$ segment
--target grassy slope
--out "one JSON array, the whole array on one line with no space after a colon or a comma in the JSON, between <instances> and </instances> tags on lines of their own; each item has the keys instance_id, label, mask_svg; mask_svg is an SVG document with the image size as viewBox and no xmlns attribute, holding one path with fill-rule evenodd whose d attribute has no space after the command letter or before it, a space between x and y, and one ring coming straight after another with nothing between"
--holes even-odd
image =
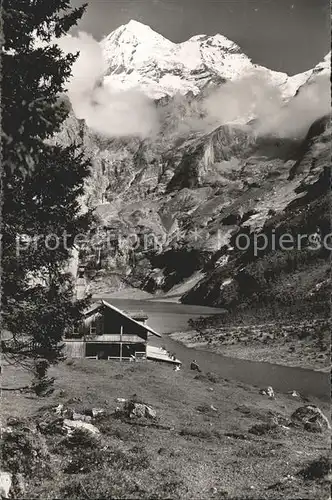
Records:
<instances>
[{"instance_id":1,"label":"grassy slope","mask_svg":"<svg viewBox=\"0 0 332 500\"><path fill-rule=\"evenodd\" d=\"M3 421L7 416L34 417L43 405L56 405L71 398L80 398L72 404L78 412L84 407L104 407L108 413L106 419L98 424L102 432L98 450L107 445L115 457L112 463L92 463L87 474L65 474L63 470L72 456L81 454L80 449L68 454L57 452L57 443L62 437L51 436L46 438L51 454L51 476L47 478L37 473L30 476L25 497L46 499L55 498L169 498L194 499L233 498L259 499L299 498L303 499L328 498L328 484L324 481L305 480L296 474L307 464L322 455L327 455L329 443L326 436L294 429L258 436L247 432L252 425L267 421L269 412L277 413L287 417L303 403L290 396L277 394L274 401L260 395L256 388L224 380L213 382L194 379L195 374L186 369L174 373L170 367L153 363L130 365L88 360L78 360L72 365L62 364L52 370L57 379L55 394L47 399L39 399L16 392L3 391L2 412ZM130 398L134 393L157 411L159 423L167 428L146 427L116 419L112 414L118 404L116 397ZM27 384L26 375L18 369L6 367L3 375L5 387L15 387ZM279 486L272 486L289 474L295 477ZM323 411L328 412L327 405L317 403ZM212 404L218 411L208 410ZM198 406L205 407L205 411L198 411Z\"/></svg>"}]
</instances>

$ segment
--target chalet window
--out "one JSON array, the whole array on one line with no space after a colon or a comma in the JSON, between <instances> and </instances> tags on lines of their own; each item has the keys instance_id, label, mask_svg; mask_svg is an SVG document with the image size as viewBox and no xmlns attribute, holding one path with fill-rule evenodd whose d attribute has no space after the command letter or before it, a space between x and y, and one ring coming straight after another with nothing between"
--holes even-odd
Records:
<instances>
[{"instance_id":1,"label":"chalet window","mask_svg":"<svg viewBox=\"0 0 332 500\"><path fill-rule=\"evenodd\" d=\"M90 325L90 335L103 335L104 333L104 326L103 317L99 317L95 319L94 319Z\"/></svg>"},{"instance_id":2,"label":"chalet window","mask_svg":"<svg viewBox=\"0 0 332 500\"><path fill-rule=\"evenodd\" d=\"M83 325L79 324L74 326L65 334L65 337L69 338L72 337L79 337L82 335L81 328L81 326Z\"/></svg>"}]
</instances>

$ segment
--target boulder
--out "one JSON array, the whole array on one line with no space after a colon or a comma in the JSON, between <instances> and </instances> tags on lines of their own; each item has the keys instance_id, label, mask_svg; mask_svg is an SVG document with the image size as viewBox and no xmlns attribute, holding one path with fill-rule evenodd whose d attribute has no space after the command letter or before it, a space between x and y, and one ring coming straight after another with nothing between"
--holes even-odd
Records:
<instances>
[{"instance_id":1,"label":"boulder","mask_svg":"<svg viewBox=\"0 0 332 500\"><path fill-rule=\"evenodd\" d=\"M302 396L296 391L294 390L292 391L289 392L289 393L292 397L299 398Z\"/></svg>"},{"instance_id":2,"label":"boulder","mask_svg":"<svg viewBox=\"0 0 332 500\"><path fill-rule=\"evenodd\" d=\"M130 418L134 418L135 417L140 418L144 418L143 417L151 419L155 419L157 415L155 410L149 406L143 403L133 402L134 401L129 401L129 402L125 404L124 410Z\"/></svg>"},{"instance_id":3,"label":"boulder","mask_svg":"<svg viewBox=\"0 0 332 500\"><path fill-rule=\"evenodd\" d=\"M119 402L125 403L127 400L124 398L117 398L116 401Z\"/></svg>"},{"instance_id":4,"label":"boulder","mask_svg":"<svg viewBox=\"0 0 332 500\"><path fill-rule=\"evenodd\" d=\"M92 417L88 415L84 415L79 413L73 412L71 419L74 421L82 421L87 423L91 423L92 419Z\"/></svg>"},{"instance_id":5,"label":"boulder","mask_svg":"<svg viewBox=\"0 0 332 500\"><path fill-rule=\"evenodd\" d=\"M63 423L64 424L64 428L66 429L68 433L72 433L75 429L85 430L93 434L99 434L100 432L98 428L92 424L81 420L71 420L65 419Z\"/></svg>"},{"instance_id":6,"label":"boulder","mask_svg":"<svg viewBox=\"0 0 332 500\"><path fill-rule=\"evenodd\" d=\"M62 403L60 404L54 408L54 413L59 416L70 419L73 419L74 411L70 408L66 408Z\"/></svg>"},{"instance_id":7,"label":"boulder","mask_svg":"<svg viewBox=\"0 0 332 500\"><path fill-rule=\"evenodd\" d=\"M305 430L312 432L321 432L332 429L327 418L317 406L313 405L307 405L298 408L291 416L292 424L303 426Z\"/></svg>"},{"instance_id":8,"label":"boulder","mask_svg":"<svg viewBox=\"0 0 332 500\"><path fill-rule=\"evenodd\" d=\"M275 399L275 396L273 388L270 386L269 386L265 389L260 390L260 394L265 395L266 395L271 399Z\"/></svg>"},{"instance_id":9,"label":"boulder","mask_svg":"<svg viewBox=\"0 0 332 500\"><path fill-rule=\"evenodd\" d=\"M45 419L41 420L37 423L37 427L40 432L45 435L64 434L66 433L63 426L63 417L53 417L55 418L46 417Z\"/></svg>"},{"instance_id":10,"label":"boulder","mask_svg":"<svg viewBox=\"0 0 332 500\"><path fill-rule=\"evenodd\" d=\"M0 471L0 492L1 498L7 499L9 498L9 494L12 486L12 474L8 472L2 471Z\"/></svg>"},{"instance_id":11,"label":"boulder","mask_svg":"<svg viewBox=\"0 0 332 500\"><path fill-rule=\"evenodd\" d=\"M54 410L55 414L61 416L62 416L64 410L64 406L63 404L59 404Z\"/></svg>"},{"instance_id":12,"label":"boulder","mask_svg":"<svg viewBox=\"0 0 332 500\"><path fill-rule=\"evenodd\" d=\"M106 410L101 408L87 408L89 409L85 409L82 416L81 420L88 422L89 422L93 419L97 419L106 413Z\"/></svg>"},{"instance_id":13,"label":"boulder","mask_svg":"<svg viewBox=\"0 0 332 500\"><path fill-rule=\"evenodd\" d=\"M91 412L92 414L92 418L96 419L104 415L105 413L105 409L99 408L92 408Z\"/></svg>"}]
</instances>

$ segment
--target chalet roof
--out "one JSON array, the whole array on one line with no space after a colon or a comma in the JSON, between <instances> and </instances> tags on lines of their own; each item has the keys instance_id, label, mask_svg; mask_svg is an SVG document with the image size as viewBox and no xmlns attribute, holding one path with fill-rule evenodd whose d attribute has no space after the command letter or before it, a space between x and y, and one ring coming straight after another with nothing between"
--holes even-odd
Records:
<instances>
[{"instance_id":1,"label":"chalet roof","mask_svg":"<svg viewBox=\"0 0 332 500\"><path fill-rule=\"evenodd\" d=\"M143 325L143 324L138 321L137 321L127 313L117 308L117 307L102 299L102 300L99 301L92 304L89 309L85 311L84 315L87 317L91 315L95 314L98 309L103 306L108 308L116 312L133 323L148 331L150 333L158 337L161 337L161 335L146 324Z\"/></svg>"},{"instance_id":2,"label":"chalet roof","mask_svg":"<svg viewBox=\"0 0 332 500\"><path fill-rule=\"evenodd\" d=\"M162 348L154 346L148 345L147 346L147 358L156 361L162 361L177 365L181 365L182 363L179 359L175 358L172 358L168 352Z\"/></svg>"},{"instance_id":3,"label":"chalet roof","mask_svg":"<svg viewBox=\"0 0 332 500\"><path fill-rule=\"evenodd\" d=\"M148 319L148 315L142 311L134 311L130 312L124 311L126 315L127 313L132 319L139 320L146 320Z\"/></svg>"},{"instance_id":4,"label":"chalet roof","mask_svg":"<svg viewBox=\"0 0 332 500\"><path fill-rule=\"evenodd\" d=\"M127 334L123 336L120 334L104 334L100 335L91 335L85 336L85 342L89 343L104 343L113 342L134 343L141 343L145 340L143 339L139 335L131 334Z\"/></svg>"}]
</instances>

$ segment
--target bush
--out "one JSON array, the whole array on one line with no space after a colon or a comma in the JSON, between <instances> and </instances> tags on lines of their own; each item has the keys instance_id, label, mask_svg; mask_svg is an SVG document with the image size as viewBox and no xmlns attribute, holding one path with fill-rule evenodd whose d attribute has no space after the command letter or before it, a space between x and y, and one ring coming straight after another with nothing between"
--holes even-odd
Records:
<instances>
[{"instance_id":1,"label":"bush","mask_svg":"<svg viewBox=\"0 0 332 500\"><path fill-rule=\"evenodd\" d=\"M249 429L249 433L259 436L266 435L266 434L279 435L281 431L280 427L275 423L273 422L268 422L266 423L262 423L254 425Z\"/></svg>"},{"instance_id":2,"label":"bush","mask_svg":"<svg viewBox=\"0 0 332 500\"><path fill-rule=\"evenodd\" d=\"M70 450L89 449L87 450L95 449L99 444L99 439L89 431L82 429L75 429L71 435L67 436L59 442L57 448L63 452Z\"/></svg>"},{"instance_id":3,"label":"bush","mask_svg":"<svg viewBox=\"0 0 332 500\"><path fill-rule=\"evenodd\" d=\"M64 468L64 472L68 474L88 473L93 470L97 469L107 462L108 457L104 450L88 450L84 449L78 451L73 455L68 460Z\"/></svg>"},{"instance_id":4,"label":"bush","mask_svg":"<svg viewBox=\"0 0 332 500\"><path fill-rule=\"evenodd\" d=\"M321 457L315 460L308 464L305 468L301 470L299 474L305 478L311 480L322 479L328 476L331 472L331 461L330 457L321 456Z\"/></svg>"},{"instance_id":5,"label":"bush","mask_svg":"<svg viewBox=\"0 0 332 500\"><path fill-rule=\"evenodd\" d=\"M207 372L207 374L206 375L208 380L212 383L218 383L219 381L219 376L211 372Z\"/></svg>"},{"instance_id":6,"label":"bush","mask_svg":"<svg viewBox=\"0 0 332 500\"><path fill-rule=\"evenodd\" d=\"M17 426L11 428L11 432L3 432L1 443L2 459L2 467L7 470L13 473L19 473L30 476L30 475L37 476L41 475L45 476L50 472L49 463L49 453L44 439L34 428L30 427L28 423L24 422L17 422Z\"/></svg>"},{"instance_id":7,"label":"bush","mask_svg":"<svg viewBox=\"0 0 332 500\"><path fill-rule=\"evenodd\" d=\"M88 474L83 477L71 478L60 487L59 491L52 497L57 498L74 500L85 500L88 498L113 499L142 499L147 498L146 492L136 483L134 477L128 477L123 471L106 471L102 469L99 471L94 471Z\"/></svg>"}]
</instances>

